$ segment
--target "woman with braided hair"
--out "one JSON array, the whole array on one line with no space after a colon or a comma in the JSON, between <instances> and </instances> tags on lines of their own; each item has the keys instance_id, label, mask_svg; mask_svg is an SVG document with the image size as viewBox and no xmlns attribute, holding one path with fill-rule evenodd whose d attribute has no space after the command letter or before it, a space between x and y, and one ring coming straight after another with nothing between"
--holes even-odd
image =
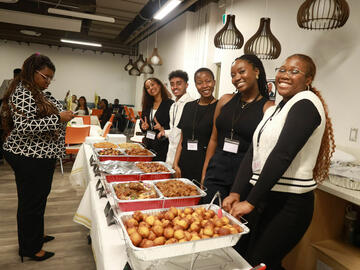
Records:
<instances>
[{"instance_id":1,"label":"woman with braided hair","mask_svg":"<svg viewBox=\"0 0 360 270\"><path fill-rule=\"evenodd\" d=\"M49 58L43 55L36 53L27 58L24 63L20 75L14 79L4 97L1 115L5 138L3 147L5 158L14 171L17 188L18 200L17 221L18 229L19 254L23 262L23 257L28 257L39 262L52 257L55 253L42 250L43 243L53 240L54 236L44 235L44 215L47 197L50 192L56 160L65 153L64 135L67 122L74 117L72 111L64 111L61 103L49 94L44 92L48 87L54 76L55 67Z\"/></svg>"},{"instance_id":2,"label":"woman with braided hair","mask_svg":"<svg viewBox=\"0 0 360 270\"><path fill-rule=\"evenodd\" d=\"M277 69L276 84L279 94L284 98L279 104L268 109L255 131L252 143L240 167L230 194L223 202L223 207L236 217L246 215L249 221L250 235L241 239L239 244L240 252L250 264L255 265L263 262L272 270L283 269L280 262L300 240L305 233L312 219L314 204L314 196L313 191L319 183L327 177L330 163L330 159L335 147L331 122L328 113L327 107L319 91L311 86L316 73L316 67L312 59L308 56L300 54L294 54L286 59L285 63ZM253 186L247 196L240 195L250 182Z\"/></svg>"}]
</instances>

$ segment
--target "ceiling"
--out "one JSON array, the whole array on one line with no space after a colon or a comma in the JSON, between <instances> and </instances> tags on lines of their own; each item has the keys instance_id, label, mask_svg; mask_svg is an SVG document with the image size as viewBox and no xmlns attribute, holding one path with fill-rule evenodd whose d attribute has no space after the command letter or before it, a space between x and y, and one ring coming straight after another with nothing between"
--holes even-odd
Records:
<instances>
[{"instance_id":1,"label":"ceiling","mask_svg":"<svg viewBox=\"0 0 360 270\"><path fill-rule=\"evenodd\" d=\"M160 21L156 21L152 19L154 13L159 9L159 5L163 5L168 0L17 0L0 0L0 39L21 42L45 44L51 46L57 46L83 49L129 55L137 54L137 44L147 35L155 31L187 10L194 10L197 0L185 0L172 12L164 19ZM48 8L53 8L70 11L111 17L115 19L114 23L53 14L48 13ZM64 43L59 40L62 38L100 43L103 47L93 47ZM27 35L20 32L22 30L34 31L41 34L38 36ZM17 2L15 3L3 3L8 1Z\"/></svg>"}]
</instances>

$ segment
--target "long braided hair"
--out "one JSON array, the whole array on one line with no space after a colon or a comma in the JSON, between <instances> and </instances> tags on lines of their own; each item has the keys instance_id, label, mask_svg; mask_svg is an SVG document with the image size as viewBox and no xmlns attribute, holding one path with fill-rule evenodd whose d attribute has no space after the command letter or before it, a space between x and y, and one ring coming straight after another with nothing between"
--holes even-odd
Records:
<instances>
[{"instance_id":1,"label":"long braided hair","mask_svg":"<svg viewBox=\"0 0 360 270\"><path fill-rule=\"evenodd\" d=\"M42 91L38 88L35 82L34 77L36 71L41 70L46 67L50 69L55 73L55 66L47 56L42 55L38 53L33 54L24 61L20 75L14 78L8 89L4 95L3 100L2 110L1 111L2 127L4 130L4 136L8 135L14 127L13 119L12 118L11 107L14 108L12 103L10 97L14 92L20 82L26 89L30 91L35 101L37 108L37 117L40 118L54 114L58 114L59 112L55 105L50 102L45 96Z\"/></svg>"},{"instance_id":2,"label":"long braided hair","mask_svg":"<svg viewBox=\"0 0 360 270\"><path fill-rule=\"evenodd\" d=\"M320 149L317 157L317 161L315 166L313 170L313 177L317 182L321 182L328 176L331 157L335 150L335 143L332 125L331 119L330 119L327 105L322 96L319 90L318 90L310 84L309 86L309 90L316 94L320 100L324 108L326 120L324 133L322 139ZM295 54L288 57L287 59L295 57L299 58L305 62L307 66L306 76L314 79L316 74L316 66L313 60L309 56L302 54Z\"/></svg>"}]
</instances>

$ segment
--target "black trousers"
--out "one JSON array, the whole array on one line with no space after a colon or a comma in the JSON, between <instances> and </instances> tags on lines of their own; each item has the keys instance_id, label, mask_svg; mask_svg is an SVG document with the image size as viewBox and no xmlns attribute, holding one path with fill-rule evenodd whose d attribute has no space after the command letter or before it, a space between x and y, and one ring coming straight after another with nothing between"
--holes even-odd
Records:
<instances>
[{"instance_id":1,"label":"black trousers","mask_svg":"<svg viewBox=\"0 0 360 270\"><path fill-rule=\"evenodd\" d=\"M250 214L245 217L249 221L248 225L250 229L250 234L242 236L235 248L251 265L255 266L261 263L266 263L267 269L276 270L280 270L284 269L281 265L282 260L295 246L302 238L311 222L314 208L314 195L312 191L304 194L295 194L279 192L270 192L267 198L258 205Z\"/></svg>"},{"instance_id":2,"label":"black trousers","mask_svg":"<svg viewBox=\"0 0 360 270\"><path fill-rule=\"evenodd\" d=\"M49 159L31 158L4 151L4 156L6 160L10 165L14 171L17 188L18 202L17 218L19 250L19 255L34 255L42 249L44 233L44 215L47 199L50 192L56 161L56 159Z\"/></svg>"}]
</instances>

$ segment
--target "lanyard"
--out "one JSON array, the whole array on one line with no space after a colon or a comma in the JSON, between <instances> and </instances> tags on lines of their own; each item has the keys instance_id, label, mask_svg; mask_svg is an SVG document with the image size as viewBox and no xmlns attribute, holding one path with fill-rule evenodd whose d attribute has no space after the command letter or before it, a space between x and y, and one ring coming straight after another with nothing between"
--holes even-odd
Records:
<instances>
[{"instance_id":1,"label":"lanyard","mask_svg":"<svg viewBox=\"0 0 360 270\"><path fill-rule=\"evenodd\" d=\"M242 108L240 109L245 110L246 108L245 106L247 105L252 106L250 105L257 101L257 99L260 95L260 93L258 93L258 94L251 102L246 104L246 105L242 107L240 106L241 100L241 94L239 91L239 98L237 104L233 113L231 129L231 141L233 138L234 130L234 126L235 122L236 122L244 115L242 114L238 115L238 108ZM235 118L236 114L238 116Z\"/></svg>"},{"instance_id":2,"label":"lanyard","mask_svg":"<svg viewBox=\"0 0 360 270\"><path fill-rule=\"evenodd\" d=\"M150 113L150 120L149 118L150 122L149 120L150 124L149 122L151 130L153 130L153 118L154 120L153 112L153 108L151 108Z\"/></svg>"},{"instance_id":3,"label":"lanyard","mask_svg":"<svg viewBox=\"0 0 360 270\"><path fill-rule=\"evenodd\" d=\"M199 105L200 99L198 99L196 103L197 103L193 120L192 131L192 140L194 140L195 124L198 110L198 106L201 106ZM204 116L207 113L209 106L213 100L215 98L213 97L212 97L208 104L207 103L206 108L207 108L203 115L199 118L199 123L200 121Z\"/></svg>"},{"instance_id":4,"label":"lanyard","mask_svg":"<svg viewBox=\"0 0 360 270\"><path fill-rule=\"evenodd\" d=\"M279 110L280 112L281 108L279 105L278 105L275 110L272 114L265 122L259 131L257 138L257 146L259 146L259 144L260 138L264 130L266 125L269 120L271 121L273 117L277 112Z\"/></svg>"}]
</instances>

